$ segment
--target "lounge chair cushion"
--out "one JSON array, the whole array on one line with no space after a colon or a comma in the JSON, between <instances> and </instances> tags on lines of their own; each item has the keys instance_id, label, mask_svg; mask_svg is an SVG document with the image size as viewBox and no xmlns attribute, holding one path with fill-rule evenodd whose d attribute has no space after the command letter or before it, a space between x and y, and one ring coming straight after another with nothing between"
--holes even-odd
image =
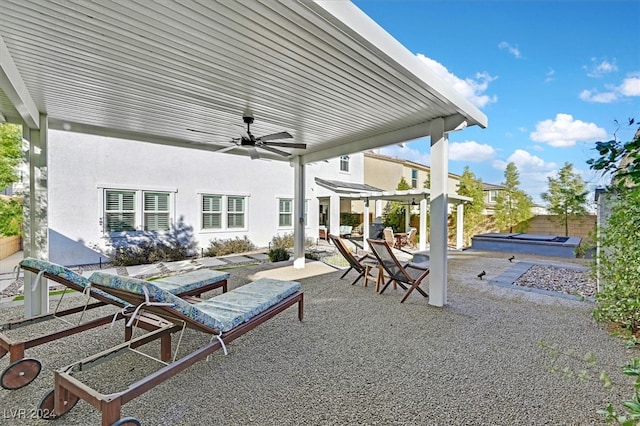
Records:
<instances>
[{"instance_id":1,"label":"lounge chair cushion","mask_svg":"<svg viewBox=\"0 0 640 426\"><path fill-rule=\"evenodd\" d=\"M301 289L300 283L270 279L260 279L241 287L195 304L190 304L157 286L153 283L133 278L117 276L96 272L90 278L90 282L107 287L124 290L143 296L145 286L152 301L172 304L172 308L193 320L213 329L226 332L245 322Z\"/></svg>"},{"instance_id":2,"label":"lounge chair cushion","mask_svg":"<svg viewBox=\"0 0 640 426\"><path fill-rule=\"evenodd\" d=\"M25 258L20 262L20 266L27 267L46 272L46 273L60 277L74 284L80 288L83 289L90 285L90 280L66 267L47 261L33 258ZM91 294L100 296L101 298L113 301L116 305L123 306L130 306L130 304L101 290L91 288Z\"/></svg>"},{"instance_id":3,"label":"lounge chair cushion","mask_svg":"<svg viewBox=\"0 0 640 426\"><path fill-rule=\"evenodd\" d=\"M155 285L173 294L178 294L192 291L214 283L229 279L230 275L228 272L224 272L207 269L200 269L163 278L162 279L152 280Z\"/></svg>"}]
</instances>

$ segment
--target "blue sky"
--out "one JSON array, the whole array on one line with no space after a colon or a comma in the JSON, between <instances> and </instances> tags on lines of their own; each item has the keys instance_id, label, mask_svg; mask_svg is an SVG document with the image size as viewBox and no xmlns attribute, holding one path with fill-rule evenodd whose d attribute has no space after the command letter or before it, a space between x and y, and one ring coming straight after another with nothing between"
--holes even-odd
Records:
<instances>
[{"instance_id":1,"label":"blue sky","mask_svg":"<svg viewBox=\"0 0 640 426\"><path fill-rule=\"evenodd\" d=\"M616 129L618 140L629 141L638 126L627 126L630 117L640 120L640 1L576 1L458 1L354 0L355 4L393 36L458 89L488 116L488 129L473 127L450 134L450 172L460 174L466 165L485 182L499 184L504 180L504 168L512 160L520 172L521 188L539 202L541 192L547 190L547 176L553 176L566 161L572 163L590 186L601 185L606 181L589 169L586 160L595 156L594 141L612 139ZM403 148L395 146L381 149L381 153L429 164L429 139L411 141ZM622 125L616 128L615 119Z\"/></svg>"}]
</instances>

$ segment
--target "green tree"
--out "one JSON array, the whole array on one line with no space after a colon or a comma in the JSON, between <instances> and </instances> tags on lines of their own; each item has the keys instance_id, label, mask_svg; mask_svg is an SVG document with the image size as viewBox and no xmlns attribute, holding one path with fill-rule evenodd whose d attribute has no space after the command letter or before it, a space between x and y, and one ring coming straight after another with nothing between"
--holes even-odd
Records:
<instances>
[{"instance_id":1,"label":"green tree","mask_svg":"<svg viewBox=\"0 0 640 426\"><path fill-rule=\"evenodd\" d=\"M596 150L598 151L599 157L587 161L591 169L608 173L613 173L616 179L615 186L622 186L630 184L640 184L640 127L638 127L631 141L624 143L618 141L616 135L618 131L614 132L614 139L606 142L596 142ZM629 126L635 125L635 121L632 117L629 121ZM616 126L621 127L616 120Z\"/></svg>"},{"instance_id":2,"label":"green tree","mask_svg":"<svg viewBox=\"0 0 640 426\"><path fill-rule=\"evenodd\" d=\"M19 180L16 167L21 160L22 156L21 148L22 144L22 134L21 127L17 125L8 123L2 123L0 127L0 190L4 189Z\"/></svg>"},{"instance_id":3,"label":"green tree","mask_svg":"<svg viewBox=\"0 0 640 426\"><path fill-rule=\"evenodd\" d=\"M0 125L0 191L19 181L19 176L17 172L17 167L21 160L22 156L21 148L22 144L22 131L20 126L14 124L4 123ZM5 236L18 235L22 234L22 199L19 197L6 198L2 197L0 200L0 234Z\"/></svg>"},{"instance_id":4,"label":"green tree","mask_svg":"<svg viewBox=\"0 0 640 426\"><path fill-rule=\"evenodd\" d=\"M501 230L509 228L509 232L513 232L514 227L532 217L531 208L533 204L530 196L520 189L519 173L514 162L509 162L504 172L505 180L501 185L505 188L498 192L496 201L495 212L496 223Z\"/></svg>"},{"instance_id":5,"label":"green tree","mask_svg":"<svg viewBox=\"0 0 640 426\"><path fill-rule=\"evenodd\" d=\"M461 177L457 192L458 194L472 198L472 201L464 205L464 244L468 246L471 242L471 237L475 234L477 226L481 223L483 218L484 202L484 193L481 179L477 178L473 172L471 172L469 166L466 166Z\"/></svg>"},{"instance_id":6,"label":"green tree","mask_svg":"<svg viewBox=\"0 0 640 426\"><path fill-rule=\"evenodd\" d=\"M564 226L565 232L565 237L569 235L568 223L570 215L574 215L583 216L588 214L587 207L587 202L588 191L585 183L579 173L575 172L571 163L565 162L564 166L559 170L556 177L548 177L549 190L541 194L541 199L547 203L547 207L550 212L558 216L558 221Z\"/></svg>"},{"instance_id":7,"label":"green tree","mask_svg":"<svg viewBox=\"0 0 640 426\"><path fill-rule=\"evenodd\" d=\"M405 232L405 209L408 207L401 202L391 201L385 207L383 215L383 222L384 226L393 228L396 232ZM398 190L409 190L411 187L403 176L401 178L396 188Z\"/></svg>"}]
</instances>

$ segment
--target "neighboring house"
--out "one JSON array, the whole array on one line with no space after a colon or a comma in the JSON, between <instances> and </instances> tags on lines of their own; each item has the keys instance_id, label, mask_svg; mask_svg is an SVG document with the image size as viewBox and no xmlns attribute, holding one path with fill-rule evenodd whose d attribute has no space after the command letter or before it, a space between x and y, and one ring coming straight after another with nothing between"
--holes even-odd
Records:
<instances>
[{"instance_id":1,"label":"neighboring house","mask_svg":"<svg viewBox=\"0 0 640 426\"><path fill-rule=\"evenodd\" d=\"M294 169L287 163L252 159L245 157L60 131L49 131L49 215L50 261L68 265L94 263L105 260L104 254L112 241L146 233L163 233L176 226L190 236L200 250L206 248L212 239L230 239L246 237L259 247L266 247L274 236L293 232ZM312 164L306 170L305 220L307 237L317 238L322 205L331 215L331 225L339 226L340 201L331 206L326 202L334 194L315 179L359 183L363 181L363 154L355 154L350 156Z\"/></svg>"},{"instance_id":2,"label":"neighboring house","mask_svg":"<svg viewBox=\"0 0 640 426\"><path fill-rule=\"evenodd\" d=\"M500 191L504 190L504 186L486 183L483 182L483 189L485 196L484 198L485 202L485 208L483 211L483 215L495 215L495 207L497 203L497 196ZM542 205L534 203L531 208L531 212L534 216L543 215L549 215L548 211L546 207Z\"/></svg>"}]
</instances>

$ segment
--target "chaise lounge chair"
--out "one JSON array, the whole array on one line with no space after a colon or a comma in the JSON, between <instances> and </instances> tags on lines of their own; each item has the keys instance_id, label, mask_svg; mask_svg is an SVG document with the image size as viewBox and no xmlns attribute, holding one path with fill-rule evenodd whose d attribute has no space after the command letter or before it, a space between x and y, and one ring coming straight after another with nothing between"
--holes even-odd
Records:
<instances>
[{"instance_id":1,"label":"chaise lounge chair","mask_svg":"<svg viewBox=\"0 0 640 426\"><path fill-rule=\"evenodd\" d=\"M46 261L32 258L26 258L20 262L20 268L38 274L33 286L41 285L42 278L49 279L63 285L67 288L80 292L88 291L90 296L98 301L89 303L89 298L82 298L83 304L63 310L59 310L64 293L58 303L54 312L25 319L16 319L0 324L0 358L9 353L9 364L0 375L0 384L4 389L13 390L26 386L36 378L41 370L41 363L37 359L25 358L25 350L46 343L107 324L113 320L113 314L83 322L85 310L111 305L124 310L117 314L117 320L128 316L134 308L127 302L90 286L90 280L66 267ZM221 287L225 293L230 273L201 269L157 280L154 284L180 297L195 296ZM24 340L11 339L4 331L16 329L54 319L61 319L68 324L68 327L59 331ZM142 320L139 326L148 330L154 330L167 322L147 314ZM80 314L80 318L74 324L63 318L73 314ZM131 327L125 327L125 340L131 339ZM162 340L162 346L170 345L170 340ZM164 348L165 353L171 350Z\"/></svg>"},{"instance_id":2,"label":"chaise lounge chair","mask_svg":"<svg viewBox=\"0 0 640 426\"><path fill-rule=\"evenodd\" d=\"M371 270L376 268L371 268L372 265L377 264L377 260L374 256L367 254L358 258L355 257L345 244L341 238L334 235L329 234L329 238L344 258L346 259L350 266L340 278L342 279L353 269L359 274L351 284L353 285L363 277L365 278L365 287L370 279L378 282L378 277L371 275Z\"/></svg>"},{"instance_id":3,"label":"chaise lounge chair","mask_svg":"<svg viewBox=\"0 0 640 426\"><path fill-rule=\"evenodd\" d=\"M93 356L84 359L59 370L55 374L55 388L44 396L37 411L44 418L50 419L57 418L67 413L79 399L83 399L101 412L103 426L126 423L121 417L121 406L221 348L226 351L225 345L291 306L298 304L298 320L303 320L303 294L300 283L263 278L207 300L188 298L190 303L158 287L154 283L126 277L118 277L97 272L90 277L93 286L137 307L130 323L143 311L148 311L167 319L173 323L162 328L148 333ZM74 372L85 371L93 366L127 352L168 334L184 330L185 326L212 335L210 342L176 361L177 347L172 361L157 371L129 386L124 391L102 394L73 376ZM140 424L137 420L127 417L126 424ZM117 366L109 371L117 372Z\"/></svg>"},{"instance_id":4,"label":"chaise lounge chair","mask_svg":"<svg viewBox=\"0 0 640 426\"><path fill-rule=\"evenodd\" d=\"M426 279L430 271L426 264L408 263L404 265L400 263L394 254L391 248L386 241L368 239L369 246L389 277L389 279L379 293L382 294L391 282L395 282L406 291L406 295L402 298L401 303L405 301L414 289L427 298L428 294L420 288L420 284Z\"/></svg>"}]
</instances>

